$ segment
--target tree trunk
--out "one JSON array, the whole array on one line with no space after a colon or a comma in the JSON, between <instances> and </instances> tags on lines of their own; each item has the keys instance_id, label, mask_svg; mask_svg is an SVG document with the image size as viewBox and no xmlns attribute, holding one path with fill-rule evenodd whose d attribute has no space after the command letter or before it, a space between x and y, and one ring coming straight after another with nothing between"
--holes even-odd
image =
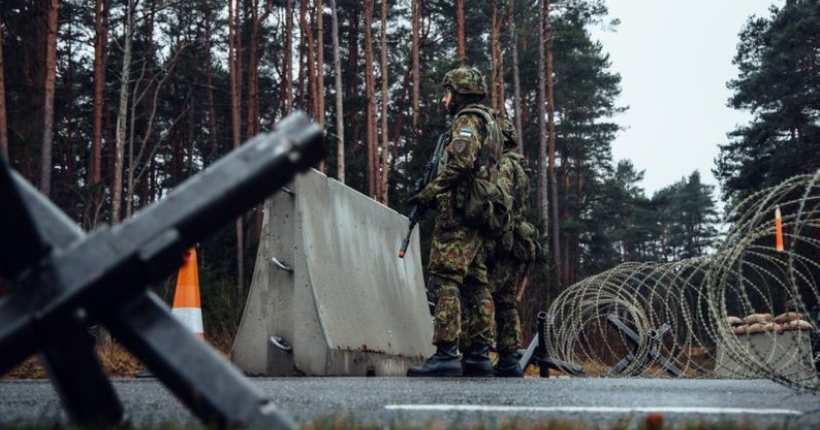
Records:
<instances>
[{"instance_id":1,"label":"tree trunk","mask_svg":"<svg viewBox=\"0 0 820 430\"><path fill-rule=\"evenodd\" d=\"M539 19L538 38L539 42L538 51L539 55L538 68L538 91L537 100L538 110L539 142L537 182L537 203L541 224L541 230L545 235L549 230L549 223L546 185L547 132L545 118L546 97L545 82L547 76L545 68L546 64L546 55L545 51L546 37L544 25L545 23L545 7L544 0L538 0L538 7Z\"/></svg>"},{"instance_id":2,"label":"tree trunk","mask_svg":"<svg viewBox=\"0 0 820 430\"><path fill-rule=\"evenodd\" d=\"M65 108L65 144L61 145L58 144L57 147L63 147L60 158L65 170L55 181L59 184L65 184L73 187L79 178L76 175L75 133L76 111L76 107L74 103L68 102ZM69 59L65 76L63 80L65 84L63 86L65 100L71 101L75 100L74 92L76 83L75 78L75 62L72 60L73 56L73 40L66 40L66 52L65 56ZM74 20L68 18L68 34L73 34L72 24ZM55 191L59 194L59 186Z\"/></svg>"},{"instance_id":3,"label":"tree trunk","mask_svg":"<svg viewBox=\"0 0 820 430\"><path fill-rule=\"evenodd\" d=\"M0 154L8 159L9 155L8 150L8 130L7 119L6 96L4 70L3 45L3 25L2 14L0 14Z\"/></svg>"},{"instance_id":4,"label":"tree trunk","mask_svg":"<svg viewBox=\"0 0 820 430\"><path fill-rule=\"evenodd\" d=\"M549 16L550 5L549 0L545 0L545 29L548 36L546 42L546 82L547 104L548 126L548 178L550 186L549 191L551 230L551 248L553 259L556 269L560 271L561 266L560 237L557 184L555 168L555 146L556 142L554 115L553 68L552 57L552 34ZM561 279L560 272L556 279Z\"/></svg>"},{"instance_id":5,"label":"tree trunk","mask_svg":"<svg viewBox=\"0 0 820 430\"><path fill-rule=\"evenodd\" d=\"M339 41L339 28L338 15L336 5L336 0L330 0L330 4L332 17L332 35L334 58L335 88L336 124L337 142L337 177L340 182L345 183L345 146L344 123L343 95L341 69L341 61Z\"/></svg>"},{"instance_id":6,"label":"tree trunk","mask_svg":"<svg viewBox=\"0 0 820 430\"><path fill-rule=\"evenodd\" d=\"M352 7L347 9L348 13L348 28L346 44L347 44L347 71L360 71L362 66L359 60L361 56L361 46L359 37L362 18L362 9L358 7ZM346 133L351 138L346 140L353 143L353 148L358 149L358 142L361 142L367 157L367 138L362 136L362 130L367 130L367 124L363 117L363 111L358 108L350 111L346 116L348 117L347 123L351 126ZM344 94L353 95L361 95L361 89L359 84L362 73L348 73L348 76L344 83ZM366 189L362 192L367 194L367 187L369 183L369 179L366 172L362 186Z\"/></svg>"},{"instance_id":7,"label":"tree trunk","mask_svg":"<svg viewBox=\"0 0 820 430\"><path fill-rule=\"evenodd\" d=\"M293 90L292 67L292 57L293 53L292 44L293 20L293 15L292 0L285 0L286 27L285 31L283 73L284 77L283 90L283 97L285 105L285 115L290 115L293 111Z\"/></svg>"},{"instance_id":8,"label":"tree trunk","mask_svg":"<svg viewBox=\"0 0 820 430\"><path fill-rule=\"evenodd\" d=\"M156 95L155 76L153 72L154 45L153 32L148 31L146 37L145 53L142 61L138 62L142 64L142 70L133 87L133 96L130 103L130 123L127 142L128 147L126 187L125 192L125 208L126 218L130 217L134 210L134 203L136 171L139 165L153 130L153 121L156 111ZM135 159L134 144L136 137L137 119L143 115L139 110L145 95L149 96L148 105L152 107L146 126L142 134L143 138L140 147L139 154ZM151 0L145 28L153 29L157 6L157 0ZM145 83L145 89L140 88Z\"/></svg>"},{"instance_id":9,"label":"tree trunk","mask_svg":"<svg viewBox=\"0 0 820 430\"><path fill-rule=\"evenodd\" d=\"M206 6L205 13L205 59L207 92L208 114L208 125L210 141L210 153L206 160L206 163L217 159L219 154L217 132L215 102L214 95L212 57L211 53L212 45L212 32L211 9Z\"/></svg>"},{"instance_id":10,"label":"tree trunk","mask_svg":"<svg viewBox=\"0 0 820 430\"><path fill-rule=\"evenodd\" d=\"M306 14L308 6L307 0L303 0L302 5L301 20L300 22L307 47L307 56L306 60L307 66L307 78L310 96L310 105L314 120L318 119L318 95L316 63L315 46L315 41L313 35L313 30L307 20Z\"/></svg>"},{"instance_id":11,"label":"tree trunk","mask_svg":"<svg viewBox=\"0 0 820 430\"><path fill-rule=\"evenodd\" d=\"M324 35L323 12L323 5L322 0L314 0L315 9L317 15L316 19L317 31L317 54L316 58L317 70L316 76L317 76L316 84L317 88L317 112L316 119L318 123L324 125L325 121L325 105L324 82ZM320 163L324 167L324 160ZM322 166L322 171L325 171Z\"/></svg>"},{"instance_id":12,"label":"tree trunk","mask_svg":"<svg viewBox=\"0 0 820 430\"><path fill-rule=\"evenodd\" d=\"M518 146L519 151L523 156L524 152L523 143L521 139L523 135L521 102L521 90L519 70L518 51L518 38L515 17L515 11L514 0L509 0L509 29L511 37L511 49L513 73L513 92L514 124L519 141Z\"/></svg>"},{"instance_id":13,"label":"tree trunk","mask_svg":"<svg viewBox=\"0 0 820 430\"><path fill-rule=\"evenodd\" d=\"M497 24L499 20L497 14L497 0L491 0L491 6L490 35L489 39L490 45L490 64L489 95L489 103L491 108L495 110L496 109L497 101L496 83L498 63L498 59L496 55L496 50L499 40L499 36L497 32Z\"/></svg>"},{"instance_id":14,"label":"tree trunk","mask_svg":"<svg viewBox=\"0 0 820 430\"><path fill-rule=\"evenodd\" d=\"M465 66L466 56L466 39L465 28L464 5L464 0L456 0L456 10L457 32L457 54L461 66Z\"/></svg>"},{"instance_id":15,"label":"tree trunk","mask_svg":"<svg viewBox=\"0 0 820 430\"><path fill-rule=\"evenodd\" d=\"M105 96L106 74L106 49L108 33L109 0L95 0L95 31L94 64L93 117L91 152L89 156L89 166L87 174L87 183L91 190L87 206L84 215L84 227L89 230L93 229L100 222L97 218L102 205L103 190L101 186L101 179L103 124L104 108L106 104Z\"/></svg>"},{"instance_id":16,"label":"tree trunk","mask_svg":"<svg viewBox=\"0 0 820 430\"><path fill-rule=\"evenodd\" d=\"M49 197L51 193L51 180L54 122L54 104L56 84L56 58L58 23L58 16L59 0L49 0L47 12L47 33L45 51L44 109L41 160L40 189L44 196Z\"/></svg>"},{"instance_id":17,"label":"tree trunk","mask_svg":"<svg viewBox=\"0 0 820 430\"><path fill-rule=\"evenodd\" d=\"M420 135L419 122L420 78L420 48L419 50L420 36L421 6L421 0L412 0L412 78L413 82L412 101L412 128L415 136Z\"/></svg>"},{"instance_id":18,"label":"tree trunk","mask_svg":"<svg viewBox=\"0 0 820 430\"><path fill-rule=\"evenodd\" d=\"M380 195L380 183L378 175L377 162L377 146L375 112L375 86L372 32L372 21L374 10L374 0L365 0L365 7L364 11L365 17L365 68L366 103L367 105L366 112L367 130L366 135L368 162L367 166L368 184L368 194L371 198L378 199Z\"/></svg>"},{"instance_id":19,"label":"tree trunk","mask_svg":"<svg viewBox=\"0 0 820 430\"><path fill-rule=\"evenodd\" d=\"M325 122L325 114L326 110L325 101L324 68L324 37L323 14L323 5L322 0L314 0L314 7L316 15L317 41L316 70L317 68L316 79L316 96L317 100L316 117L317 124L324 126ZM317 167L319 171L326 173L326 164L323 158Z\"/></svg>"},{"instance_id":20,"label":"tree trunk","mask_svg":"<svg viewBox=\"0 0 820 430\"><path fill-rule=\"evenodd\" d=\"M561 191L567 203L570 202L572 194L571 185L571 155L566 148L556 148L556 159L560 156L561 161L560 174ZM560 232L562 248L561 247L562 265L563 285L572 285L568 282L570 273L571 243L572 243L571 232L565 229ZM570 204L559 205L560 214L559 219L560 225L566 225L570 218L569 211ZM565 116L561 115L562 123Z\"/></svg>"},{"instance_id":21,"label":"tree trunk","mask_svg":"<svg viewBox=\"0 0 820 430\"><path fill-rule=\"evenodd\" d=\"M381 202L386 205L389 203L389 173L390 167L388 163L389 145L388 118L388 74L387 51L387 37L386 26L387 22L386 18L388 11L388 0L382 0L381 27L381 69L382 84L381 89L382 95L381 118L382 147L381 178Z\"/></svg>"},{"instance_id":22,"label":"tree trunk","mask_svg":"<svg viewBox=\"0 0 820 430\"><path fill-rule=\"evenodd\" d=\"M260 132L259 93L259 34L262 22L266 20L273 6L272 0L268 1L263 11L260 16L258 9L259 7L259 0L254 0L251 5L251 31L249 43L248 70L248 94L246 120L246 135L250 137L254 136ZM253 240L258 240L261 234L263 221L263 205L260 203L255 206L253 221Z\"/></svg>"},{"instance_id":23,"label":"tree trunk","mask_svg":"<svg viewBox=\"0 0 820 430\"><path fill-rule=\"evenodd\" d=\"M490 45L491 51L491 77L490 100L491 107L499 113L503 113L505 109L504 78L504 62L503 55L500 44L500 36L503 20L499 15L499 8L497 0L492 0L492 12Z\"/></svg>"},{"instance_id":24,"label":"tree trunk","mask_svg":"<svg viewBox=\"0 0 820 430\"><path fill-rule=\"evenodd\" d=\"M108 0L95 0L95 33L94 66L93 121L93 127L90 160L90 167L88 171L88 184L93 187L101 181L101 152L102 130L102 108L104 103L105 91L105 50L107 38L107 28Z\"/></svg>"},{"instance_id":25,"label":"tree trunk","mask_svg":"<svg viewBox=\"0 0 820 430\"><path fill-rule=\"evenodd\" d=\"M244 77L243 54L244 50L242 34L242 25L240 10L245 0L236 0L234 20L234 39L235 51L234 55L236 71L235 75L237 88L237 103L238 133L240 145L242 140L241 129L241 114L243 81Z\"/></svg>"},{"instance_id":26,"label":"tree trunk","mask_svg":"<svg viewBox=\"0 0 820 430\"><path fill-rule=\"evenodd\" d=\"M259 131L260 126L259 121L259 100L258 96L259 74L258 58L259 34L261 22L264 18L264 12L261 18L258 9L259 0L253 0L250 6L250 36L248 42L248 74L247 89L246 112L246 134L248 137L256 135Z\"/></svg>"},{"instance_id":27,"label":"tree trunk","mask_svg":"<svg viewBox=\"0 0 820 430\"><path fill-rule=\"evenodd\" d=\"M121 220L121 214L123 187L123 173L124 149L126 137L126 124L130 93L130 67L132 59L132 47L134 28L134 10L137 0L128 0L126 11L125 26L124 53L120 81L120 98L116 123L116 128L112 198L112 213L111 220L112 224L118 224Z\"/></svg>"},{"instance_id":28,"label":"tree trunk","mask_svg":"<svg viewBox=\"0 0 820 430\"><path fill-rule=\"evenodd\" d=\"M232 138L234 148L239 148L241 141L240 129L241 125L240 116L240 94L241 88L239 84L239 64L241 61L240 53L238 50L238 30L239 0L236 0L236 12L234 9L234 0L229 0L228 5L229 41L228 54L231 100ZM244 235L243 220L241 216L236 220L235 228L237 252L237 291L240 297L244 291ZM237 14L234 18L234 12Z\"/></svg>"},{"instance_id":29,"label":"tree trunk","mask_svg":"<svg viewBox=\"0 0 820 430\"><path fill-rule=\"evenodd\" d=\"M306 75L305 71L307 67L305 59L306 58L305 53L307 49L306 37L307 33L305 29L306 25L302 26L302 22L305 22L305 17L307 5L307 0L301 0L299 16L299 32L300 36L298 54L299 52L298 82L299 104L303 110L312 115L313 103L308 104L307 97L307 92Z\"/></svg>"}]
</instances>

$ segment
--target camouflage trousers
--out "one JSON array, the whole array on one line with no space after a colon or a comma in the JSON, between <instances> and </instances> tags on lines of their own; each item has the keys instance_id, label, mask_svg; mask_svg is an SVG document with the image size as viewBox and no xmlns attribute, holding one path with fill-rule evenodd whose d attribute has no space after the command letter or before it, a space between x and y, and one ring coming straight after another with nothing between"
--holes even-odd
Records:
<instances>
[{"instance_id":1,"label":"camouflage trousers","mask_svg":"<svg viewBox=\"0 0 820 430\"><path fill-rule=\"evenodd\" d=\"M525 264L510 255L497 259L495 267L489 274L489 280L490 288L494 290L492 294L496 310L495 318L497 329L496 349L500 355L507 355L517 352L521 347L521 336L522 328L516 300L517 285Z\"/></svg>"},{"instance_id":2,"label":"camouflage trousers","mask_svg":"<svg viewBox=\"0 0 820 430\"><path fill-rule=\"evenodd\" d=\"M435 224L428 267L431 278L431 286L436 296L436 304L434 312L434 329L433 344L437 345L447 342L458 342L462 336L462 327L464 327L465 337L472 342L491 345L495 339L495 310L493 300L488 288L487 269L484 262L483 245L483 236L476 230L465 225L461 218L452 207L449 194L438 196L439 212ZM471 309L462 322L462 306Z\"/></svg>"}]
</instances>

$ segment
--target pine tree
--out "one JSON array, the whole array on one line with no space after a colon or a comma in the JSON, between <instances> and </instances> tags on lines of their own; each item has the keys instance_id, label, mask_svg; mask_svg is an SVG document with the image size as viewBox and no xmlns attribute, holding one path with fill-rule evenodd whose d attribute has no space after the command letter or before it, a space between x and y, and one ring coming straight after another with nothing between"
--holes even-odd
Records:
<instances>
[{"instance_id":1,"label":"pine tree","mask_svg":"<svg viewBox=\"0 0 820 430\"><path fill-rule=\"evenodd\" d=\"M751 123L741 126L729 133L729 142L721 146L715 171L725 199L736 203L756 190L776 184L793 175L812 172L820 167L820 125L817 120L820 115L820 65L817 41L820 37L820 2L816 0L794 0L786 2L782 8L772 7L769 17L751 17L741 32L737 55L734 60L739 69L739 76L728 84L734 93L728 103L734 108L752 111L754 117Z\"/></svg>"}]
</instances>

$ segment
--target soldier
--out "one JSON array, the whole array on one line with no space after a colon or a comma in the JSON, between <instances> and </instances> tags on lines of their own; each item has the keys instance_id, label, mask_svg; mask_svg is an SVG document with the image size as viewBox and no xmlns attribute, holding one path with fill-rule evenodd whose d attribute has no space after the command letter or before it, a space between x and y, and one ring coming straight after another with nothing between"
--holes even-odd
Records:
<instances>
[{"instance_id":1,"label":"soldier","mask_svg":"<svg viewBox=\"0 0 820 430\"><path fill-rule=\"evenodd\" d=\"M511 123L505 119L500 121L504 139L503 154L499 163L498 185L513 198L512 214L512 228L504 238L496 242L494 247L495 251L494 265L489 272L489 282L495 304L497 333L496 347L499 357L495 367L495 376L510 377L523 377L523 372L519 364L521 357L519 350L521 346L521 324L516 301L519 278L523 278L523 273L530 258L530 243L520 243L528 233L521 230L531 227L527 221L527 204L529 196L529 178L526 171L526 159L519 153L517 134ZM534 227L530 233L535 238Z\"/></svg>"},{"instance_id":2,"label":"soldier","mask_svg":"<svg viewBox=\"0 0 820 430\"><path fill-rule=\"evenodd\" d=\"M496 151L500 156L500 139L487 139L493 133L489 126L496 127L491 110L481 103L486 96L487 88L482 74L473 68L458 68L447 73L443 80L444 94L441 102L448 115L454 118L444 156L446 160L435 179L410 200L411 204L437 205L438 213L435 223L428 267L430 275L428 286L435 293L434 328L433 344L437 347L436 353L421 366L408 369L407 376L493 376L493 368L489 356L489 346L495 339L495 312L492 297L489 291L482 244L486 239L486 234L466 224L461 208L466 197L467 187L474 178L485 178L496 174L498 156L485 156ZM458 345L461 329L461 302L471 309L467 337L472 344L465 352L463 361L459 355Z\"/></svg>"}]
</instances>

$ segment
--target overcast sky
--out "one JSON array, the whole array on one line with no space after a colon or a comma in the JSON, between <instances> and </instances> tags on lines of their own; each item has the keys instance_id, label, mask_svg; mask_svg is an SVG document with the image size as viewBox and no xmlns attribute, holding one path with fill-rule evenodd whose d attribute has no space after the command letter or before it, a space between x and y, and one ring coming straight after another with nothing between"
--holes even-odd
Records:
<instances>
[{"instance_id":1,"label":"overcast sky","mask_svg":"<svg viewBox=\"0 0 820 430\"><path fill-rule=\"evenodd\" d=\"M613 32L597 28L592 30L593 37L600 40L612 63L612 71L620 73L622 80L622 93L619 100L619 106L629 106L628 112L615 116L614 121L625 128L612 145L614 160L631 159L637 170L646 171L642 185L648 197L659 189L678 181L696 170L700 171L703 183L718 185L711 171L718 152L717 144L727 142L726 134L737 125L748 122L749 114L726 107L726 103L731 94L725 83L737 77L737 69L732 63L738 41L738 34L749 17L755 15L769 17L769 5L782 5L782 0L606 0L610 19L620 19L620 24Z\"/></svg>"}]
</instances>

